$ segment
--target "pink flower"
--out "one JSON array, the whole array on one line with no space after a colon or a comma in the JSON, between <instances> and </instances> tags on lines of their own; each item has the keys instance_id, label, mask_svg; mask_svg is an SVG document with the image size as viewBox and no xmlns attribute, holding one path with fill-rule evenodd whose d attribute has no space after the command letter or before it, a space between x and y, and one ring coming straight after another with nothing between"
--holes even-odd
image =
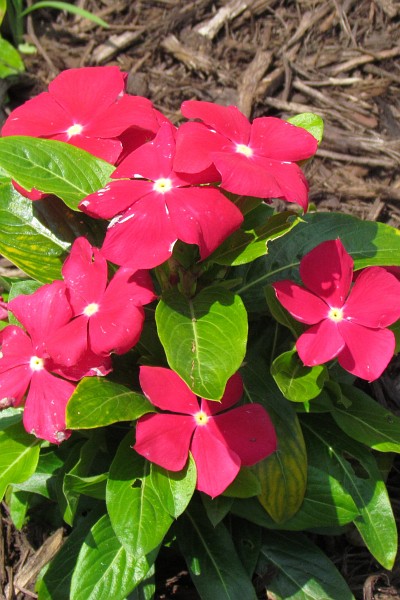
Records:
<instances>
[{"instance_id":1,"label":"pink flower","mask_svg":"<svg viewBox=\"0 0 400 600\"><path fill-rule=\"evenodd\" d=\"M66 287L66 294L72 308L73 319L58 329L48 341L48 350L53 359L59 363L68 366L75 365L89 350L98 355L108 355L111 351L121 355L131 349L138 341L142 330L144 319L143 305L155 300L155 296L151 279L148 273L144 271L135 272L130 269L119 269L107 286L108 267L105 259L97 248L93 248L84 237L75 240L69 256L65 262L62 271Z\"/></svg>"},{"instance_id":2,"label":"pink flower","mask_svg":"<svg viewBox=\"0 0 400 600\"><path fill-rule=\"evenodd\" d=\"M139 419L137 425L135 450L144 457L166 469L173 471L183 470L191 451L197 468L197 488L213 497L220 495L236 477L241 465L251 466L276 450L276 437L274 428L265 409L260 404L248 404L228 410L239 401L243 393L243 385L240 375L236 374L229 379L221 402L217 402L200 399L200 406L196 396L175 372L165 368L153 367L140 367L140 383L146 397L156 406L165 412L146 415Z\"/></svg>"},{"instance_id":3,"label":"pink flower","mask_svg":"<svg viewBox=\"0 0 400 600\"><path fill-rule=\"evenodd\" d=\"M308 186L302 171L295 162L310 158L317 150L317 140L305 130L277 118L271 117L256 118L252 123L234 106L223 107L209 102L187 101L182 104L182 113L186 118L199 119L204 123L193 122L184 124L178 129L177 146L174 167L177 172L196 173L214 165L222 180L221 187L233 193L263 198L281 198L290 202L296 202L306 210L308 203Z\"/></svg>"},{"instance_id":4,"label":"pink flower","mask_svg":"<svg viewBox=\"0 0 400 600\"><path fill-rule=\"evenodd\" d=\"M394 333L386 328L400 318L400 282L383 267L369 267L361 271L352 288L353 270L353 260L342 245L341 240L337 239L323 242L302 258L300 265L300 275L305 287L288 280L280 281L273 284L278 299L296 320L311 326L297 339L296 348L301 359L307 367L322 364L336 357L343 368L356 376L371 381L379 377L393 356L395 345Z\"/></svg>"},{"instance_id":5,"label":"pink flower","mask_svg":"<svg viewBox=\"0 0 400 600\"><path fill-rule=\"evenodd\" d=\"M78 206L85 212L92 216L108 219L115 217L109 226L102 249L104 256L112 262L135 269L140 268L149 269L161 264L171 256L175 242L179 239L185 243L199 245L201 259L210 255L244 221L240 210L218 190L208 186L194 187L193 182L205 183L204 177L187 176L174 172L173 163L175 149L174 128L166 122L161 127L154 140L140 147L123 161L112 176L132 179L112 182L103 189L86 197Z\"/></svg>"},{"instance_id":6,"label":"pink flower","mask_svg":"<svg viewBox=\"0 0 400 600\"><path fill-rule=\"evenodd\" d=\"M159 128L159 116L148 99L138 96L130 96L124 93L126 76L115 66L108 67L90 67L66 70L58 75L49 85L48 92L44 92L14 110L8 118L2 129L2 136L23 135L48 138L68 142L89 152L111 163L115 163L122 151L122 143L117 138L130 127L130 139L133 126L140 132L147 131L151 138Z\"/></svg>"},{"instance_id":7,"label":"pink flower","mask_svg":"<svg viewBox=\"0 0 400 600\"><path fill-rule=\"evenodd\" d=\"M54 375L54 373L73 380L79 379L86 375L105 374L110 370L109 361L88 354L81 363L69 370L59 366L49 356L46 346L46 340L56 329L68 322L71 317L71 309L66 297L64 283L57 281L40 288L30 296L21 295L10 301L9 308L25 328L26 333L19 327L10 325L0 332L1 351L0 366L0 408L11 406L20 406L27 391L23 419L24 426L28 432L54 443L59 443L71 435L65 425L65 407L75 388L73 383Z\"/></svg>"}]
</instances>

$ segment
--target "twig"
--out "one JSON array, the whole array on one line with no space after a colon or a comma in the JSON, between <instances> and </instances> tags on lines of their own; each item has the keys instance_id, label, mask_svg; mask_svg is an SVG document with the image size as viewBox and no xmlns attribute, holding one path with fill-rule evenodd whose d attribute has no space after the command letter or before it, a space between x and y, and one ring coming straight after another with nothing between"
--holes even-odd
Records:
<instances>
[{"instance_id":1,"label":"twig","mask_svg":"<svg viewBox=\"0 0 400 600\"><path fill-rule=\"evenodd\" d=\"M257 93L258 87L262 78L272 62L272 53L261 49L256 52L255 57L245 70L243 77L238 87L238 107L248 118L251 114L252 106Z\"/></svg>"},{"instance_id":2,"label":"twig","mask_svg":"<svg viewBox=\"0 0 400 600\"><path fill-rule=\"evenodd\" d=\"M375 53L364 54L337 65L331 68L330 70L333 75L348 71L365 64L376 61L385 60L389 58L394 58L400 54L400 45L390 49Z\"/></svg>"},{"instance_id":3,"label":"twig","mask_svg":"<svg viewBox=\"0 0 400 600\"><path fill-rule=\"evenodd\" d=\"M322 149L318 149L318 156L334 160L373 167L393 168L398 166L397 162L387 158L381 159L377 159L364 156L356 156L348 154L344 154L328 150Z\"/></svg>"},{"instance_id":4,"label":"twig","mask_svg":"<svg viewBox=\"0 0 400 600\"><path fill-rule=\"evenodd\" d=\"M123 50L124 50L136 42L141 38L144 29L133 32L131 31L127 31L119 35L114 35L109 38L107 42L97 47L93 53L93 62L97 64L102 64L119 54Z\"/></svg>"}]
</instances>

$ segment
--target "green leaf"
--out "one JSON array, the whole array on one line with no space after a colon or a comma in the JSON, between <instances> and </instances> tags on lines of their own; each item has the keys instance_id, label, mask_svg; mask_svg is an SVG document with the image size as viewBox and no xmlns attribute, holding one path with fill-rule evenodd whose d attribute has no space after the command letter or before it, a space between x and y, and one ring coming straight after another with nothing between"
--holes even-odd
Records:
<instances>
[{"instance_id":1,"label":"green leaf","mask_svg":"<svg viewBox=\"0 0 400 600\"><path fill-rule=\"evenodd\" d=\"M287 119L289 123L303 128L313 135L317 140L319 144L322 141L324 129L324 124L323 120L320 116L313 113L306 112L299 114Z\"/></svg>"},{"instance_id":2,"label":"green leaf","mask_svg":"<svg viewBox=\"0 0 400 600\"><path fill-rule=\"evenodd\" d=\"M70 589L71 591L71 579L76 563L79 551L85 539L93 525L100 517L104 509L100 513L100 508L96 507L80 520L50 564L44 576L40 579L36 589L40 600L71 600Z\"/></svg>"},{"instance_id":3,"label":"green leaf","mask_svg":"<svg viewBox=\"0 0 400 600\"><path fill-rule=\"evenodd\" d=\"M192 497L196 486L197 476L197 472L195 462L190 454L188 463L184 471L176 472L169 471L155 464L151 464L150 475L150 483L155 490L163 506L172 517L176 518L184 512Z\"/></svg>"},{"instance_id":4,"label":"green leaf","mask_svg":"<svg viewBox=\"0 0 400 600\"><path fill-rule=\"evenodd\" d=\"M151 565L148 559L143 555L127 552L115 535L108 515L104 515L91 529L84 542L79 554L78 559L72 578L70 600L95 600L109 598L116 600L123 600L146 575Z\"/></svg>"},{"instance_id":5,"label":"green leaf","mask_svg":"<svg viewBox=\"0 0 400 600\"><path fill-rule=\"evenodd\" d=\"M25 481L18 484L14 484L13 488L16 489L37 494L49 499L56 499L56 495L54 489L55 479L57 475L57 471L63 466L63 460L57 455L56 451L41 451L37 467L34 473Z\"/></svg>"},{"instance_id":6,"label":"green leaf","mask_svg":"<svg viewBox=\"0 0 400 600\"><path fill-rule=\"evenodd\" d=\"M37 2L21 12L20 16L22 17L27 15L33 11L37 9L46 8L50 8L57 9L61 11L65 11L82 17L82 18L87 19L107 29L109 26L105 21L96 15L80 7L70 4L66 2L49 0L45 0Z\"/></svg>"},{"instance_id":7,"label":"green leaf","mask_svg":"<svg viewBox=\"0 0 400 600\"><path fill-rule=\"evenodd\" d=\"M334 422L327 421L326 416L308 415L303 421L303 426L309 433L317 438L321 444L326 446L332 461L336 461L342 471L341 480L342 485L351 495L359 511L359 516L355 518L354 523L371 553L385 568L391 569L397 553L397 529L386 487L374 458L369 449L350 438L335 426Z\"/></svg>"},{"instance_id":8,"label":"green leaf","mask_svg":"<svg viewBox=\"0 0 400 600\"><path fill-rule=\"evenodd\" d=\"M268 285L265 289L265 295L268 306L272 316L278 323L288 328L296 339L303 333L304 327L300 322L295 320L279 301L276 296L275 292L272 286Z\"/></svg>"},{"instance_id":9,"label":"green leaf","mask_svg":"<svg viewBox=\"0 0 400 600\"><path fill-rule=\"evenodd\" d=\"M347 386L343 385L342 389L345 400L347 400L347 404L337 403L333 406L332 415L339 427L350 437L372 448L381 452L393 452L400 453L400 418L379 404L368 395L361 390L352 386Z\"/></svg>"},{"instance_id":10,"label":"green leaf","mask_svg":"<svg viewBox=\"0 0 400 600\"><path fill-rule=\"evenodd\" d=\"M268 592L273 594L275 600L339 600L355 600L347 584L334 565L321 550L302 534L275 532L265 535L261 549L261 555L264 560L260 559L257 571L262 577L271 566L279 572L268 585Z\"/></svg>"},{"instance_id":11,"label":"green leaf","mask_svg":"<svg viewBox=\"0 0 400 600\"><path fill-rule=\"evenodd\" d=\"M0 25L2 24L7 8L7 0L0 0Z\"/></svg>"},{"instance_id":12,"label":"green leaf","mask_svg":"<svg viewBox=\"0 0 400 600\"><path fill-rule=\"evenodd\" d=\"M5 40L0 36L0 79L4 79L9 76L13 75L17 75L25 70L24 64L18 52L9 42ZM0 10L1 13L1 7Z\"/></svg>"},{"instance_id":13,"label":"green leaf","mask_svg":"<svg viewBox=\"0 0 400 600\"><path fill-rule=\"evenodd\" d=\"M227 239L212 255L209 260L221 265L236 266L246 264L268 253L268 243L284 235L293 229L300 221L298 217L295 213L288 211L277 214L269 217L267 222L262 225L259 222L254 224L254 213L258 214L265 207L262 205L250 213L245 219L242 227L231 235Z\"/></svg>"},{"instance_id":14,"label":"green leaf","mask_svg":"<svg viewBox=\"0 0 400 600\"><path fill-rule=\"evenodd\" d=\"M9 509L11 518L14 525L20 531L24 525L26 521L27 512L29 508L29 501L32 495L28 492L13 490L9 498L7 498L7 505Z\"/></svg>"},{"instance_id":15,"label":"green leaf","mask_svg":"<svg viewBox=\"0 0 400 600\"><path fill-rule=\"evenodd\" d=\"M275 521L283 522L296 513L302 503L306 487L307 458L304 440L297 416L292 407L280 392L269 373L266 364L256 357L250 355L247 364L241 371L244 379L245 394L248 401L263 404L270 416L276 431L278 442L278 448L276 452L254 466L254 470L260 480L262 491L259 497L261 503Z\"/></svg>"},{"instance_id":16,"label":"green leaf","mask_svg":"<svg viewBox=\"0 0 400 600\"><path fill-rule=\"evenodd\" d=\"M256 600L256 595L250 579L245 570L238 556L232 540L225 526L221 523L214 528L208 520L205 512L200 502L193 502L190 507L177 522L176 529L178 543L189 568L193 582L197 589L202 600L244 600Z\"/></svg>"},{"instance_id":17,"label":"green leaf","mask_svg":"<svg viewBox=\"0 0 400 600\"><path fill-rule=\"evenodd\" d=\"M300 360L295 349L282 354L275 359L271 366L271 373L274 379L282 393L287 399L296 402L305 402L317 397L321 393L324 383L328 378L328 371L324 365L319 365L312 367L306 367Z\"/></svg>"},{"instance_id":18,"label":"green leaf","mask_svg":"<svg viewBox=\"0 0 400 600\"><path fill-rule=\"evenodd\" d=\"M67 143L53 140L20 136L0 137L0 167L24 188L30 190L34 187L40 191L58 196L73 210L77 210L78 204L84 197L100 189L108 182L109 178L115 167L79 148Z\"/></svg>"},{"instance_id":19,"label":"green leaf","mask_svg":"<svg viewBox=\"0 0 400 600\"><path fill-rule=\"evenodd\" d=\"M221 287L213 286L203 290L192 299L188 299L176 290L169 291L164 294L156 309L156 320L159 337L165 349L169 366L180 375L194 393L206 399L219 400L223 395L227 381L238 369L245 355L247 338L247 314L240 297Z\"/></svg>"},{"instance_id":20,"label":"green leaf","mask_svg":"<svg viewBox=\"0 0 400 600\"><path fill-rule=\"evenodd\" d=\"M271 243L268 255L260 258L250 264L235 268L232 272L232 277L242 277L242 283L237 291L243 298L248 309L255 312L262 312L265 306L264 289L266 285L275 281L284 279L299 280L298 269L302 257L321 242L338 238L341 239L347 251L353 257L356 270L369 266L378 265L395 265L400 266L400 232L396 229L385 224L369 221L363 221L347 214L331 213L310 213L302 217L302 222L295 227L289 236L285 236Z\"/></svg>"},{"instance_id":21,"label":"green leaf","mask_svg":"<svg viewBox=\"0 0 400 600\"><path fill-rule=\"evenodd\" d=\"M254 468L242 466L238 474L232 483L227 487L223 493L224 496L235 498L246 498L260 495L262 492L261 485Z\"/></svg>"},{"instance_id":22,"label":"green leaf","mask_svg":"<svg viewBox=\"0 0 400 600\"><path fill-rule=\"evenodd\" d=\"M212 498L206 494L202 494L201 499L208 518L214 528L226 517L230 510L233 503L233 498L229 498L221 495L214 498Z\"/></svg>"},{"instance_id":23,"label":"green leaf","mask_svg":"<svg viewBox=\"0 0 400 600\"><path fill-rule=\"evenodd\" d=\"M262 532L261 528L246 520L235 518L231 520L231 525L232 537L240 559L247 572L249 577L253 577L257 563L261 547L262 537Z\"/></svg>"},{"instance_id":24,"label":"green leaf","mask_svg":"<svg viewBox=\"0 0 400 600\"><path fill-rule=\"evenodd\" d=\"M10 407L11 408L4 409L0 411L0 432L15 424L20 423L22 419L23 409Z\"/></svg>"},{"instance_id":25,"label":"green leaf","mask_svg":"<svg viewBox=\"0 0 400 600\"><path fill-rule=\"evenodd\" d=\"M154 406L141 394L134 392L125 386L101 377L89 377L83 379L76 388L67 405L66 416L67 427L73 429L90 429L104 426L121 421L132 421L146 413L155 411Z\"/></svg>"},{"instance_id":26,"label":"green leaf","mask_svg":"<svg viewBox=\"0 0 400 600\"><path fill-rule=\"evenodd\" d=\"M0 499L2 499L8 485L22 482L28 479L36 469L39 456L40 446L40 441L33 436L27 433L24 429L22 423L17 423L8 427L0 432Z\"/></svg>"},{"instance_id":27,"label":"green leaf","mask_svg":"<svg viewBox=\"0 0 400 600\"><path fill-rule=\"evenodd\" d=\"M108 473L102 473L102 474L84 477L72 474L68 474L68 481L69 491L76 494L83 494L90 497L101 500L105 500L106 483L108 479Z\"/></svg>"},{"instance_id":28,"label":"green leaf","mask_svg":"<svg viewBox=\"0 0 400 600\"><path fill-rule=\"evenodd\" d=\"M107 507L113 528L118 538L127 550L135 555L145 555L159 545L173 522L173 517L164 505L150 475L150 463L135 452L132 448L134 441L132 432L130 432L121 443L111 465L106 492Z\"/></svg>"}]
</instances>

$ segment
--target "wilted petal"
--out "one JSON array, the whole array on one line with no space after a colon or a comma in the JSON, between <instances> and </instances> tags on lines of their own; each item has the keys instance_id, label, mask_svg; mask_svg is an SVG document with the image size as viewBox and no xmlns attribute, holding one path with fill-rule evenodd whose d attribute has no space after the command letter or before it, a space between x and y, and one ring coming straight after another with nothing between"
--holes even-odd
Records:
<instances>
[{"instance_id":1,"label":"wilted petal","mask_svg":"<svg viewBox=\"0 0 400 600\"><path fill-rule=\"evenodd\" d=\"M44 369L33 373L30 387L25 405L23 417L23 423L26 430L37 437L53 443L58 444L69 437L70 433L66 428L65 419L65 412L67 403L75 388L73 384L52 375Z\"/></svg>"},{"instance_id":2,"label":"wilted petal","mask_svg":"<svg viewBox=\"0 0 400 600\"><path fill-rule=\"evenodd\" d=\"M326 241L320 244L303 257L300 263L300 275L307 288L326 301L332 308L341 308L349 292L353 275L353 260L344 247L340 239Z\"/></svg>"},{"instance_id":3,"label":"wilted petal","mask_svg":"<svg viewBox=\"0 0 400 600\"><path fill-rule=\"evenodd\" d=\"M220 438L215 436L206 424L196 428L190 448L197 468L197 489L208 494L213 498L223 493L238 474L240 467L240 459L237 454L222 442Z\"/></svg>"},{"instance_id":4,"label":"wilted petal","mask_svg":"<svg viewBox=\"0 0 400 600\"><path fill-rule=\"evenodd\" d=\"M344 308L345 317L356 323L372 328L384 328L393 323L400 318L400 283L395 276L389 273L386 269L379 267L369 267L360 272L352 289Z\"/></svg>"},{"instance_id":5,"label":"wilted petal","mask_svg":"<svg viewBox=\"0 0 400 600\"><path fill-rule=\"evenodd\" d=\"M289 280L283 280L272 284L278 300L291 315L297 320L303 323L310 324L315 324L326 318L329 311L329 308L326 303L314 294L293 282Z\"/></svg>"},{"instance_id":6,"label":"wilted petal","mask_svg":"<svg viewBox=\"0 0 400 600\"><path fill-rule=\"evenodd\" d=\"M157 407L168 411L186 414L194 414L199 411L199 404L197 398L184 381L180 378L178 374L169 369L161 367L153 367L141 366L140 369L139 379L141 387L146 397Z\"/></svg>"},{"instance_id":7,"label":"wilted petal","mask_svg":"<svg viewBox=\"0 0 400 600\"><path fill-rule=\"evenodd\" d=\"M356 376L368 381L372 381L378 378L387 366L393 356L395 348L395 337L392 331L385 329L372 329L344 320L339 323L340 332L345 342L345 346L338 356L339 364L346 370Z\"/></svg>"},{"instance_id":8,"label":"wilted petal","mask_svg":"<svg viewBox=\"0 0 400 600\"><path fill-rule=\"evenodd\" d=\"M296 348L302 362L307 366L313 366L322 364L336 357L343 348L345 343L338 329L338 324L329 319L326 319L311 327L300 336L296 343Z\"/></svg>"},{"instance_id":9,"label":"wilted petal","mask_svg":"<svg viewBox=\"0 0 400 600\"><path fill-rule=\"evenodd\" d=\"M134 446L135 451L150 461L155 463L164 468L173 471L179 471L183 469L188 459L190 441L195 427L195 421L192 417L180 415L164 414L150 414L140 418L137 423L136 430L136 442Z\"/></svg>"},{"instance_id":10,"label":"wilted petal","mask_svg":"<svg viewBox=\"0 0 400 600\"><path fill-rule=\"evenodd\" d=\"M274 159L278 161L288 161L295 162L306 159L315 154L318 144L316 139L309 133L304 128L298 127L276 117L262 117L254 119L251 129L250 141L249 145L257 154Z\"/></svg>"}]
</instances>

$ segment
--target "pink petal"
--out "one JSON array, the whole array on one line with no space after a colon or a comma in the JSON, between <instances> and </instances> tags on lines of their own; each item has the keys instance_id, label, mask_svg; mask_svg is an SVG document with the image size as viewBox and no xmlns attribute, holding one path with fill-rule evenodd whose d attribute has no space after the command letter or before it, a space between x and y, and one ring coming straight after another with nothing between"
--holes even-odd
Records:
<instances>
[{"instance_id":1,"label":"pink petal","mask_svg":"<svg viewBox=\"0 0 400 600\"><path fill-rule=\"evenodd\" d=\"M118 159L118 164L121 164L130 154L136 150L141 146L146 143L150 142L155 137L155 133L147 130L136 127L130 127L117 137L121 142L123 147L123 151Z\"/></svg>"},{"instance_id":2,"label":"pink petal","mask_svg":"<svg viewBox=\"0 0 400 600\"><path fill-rule=\"evenodd\" d=\"M139 340L142 331L144 320L144 311L141 306L137 306L132 302L127 304L122 296L114 300L114 302L107 305L102 305L98 313L94 314L89 320L89 343L92 350L99 355L113 352L117 354L123 354L129 351Z\"/></svg>"},{"instance_id":3,"label":"pink petal","mask_svg":"<svg viewBox=\"0 0 400 600\"><path fill-rule=\"evenodd\" d=\"M140 418L137 423L136 430L136 442L133 448L140 455L166 469L173 471L179 471L183 469L188 459L190 441L195 427L195 422L193 418L187 416L167 414L150 414Z\"/></svg>"},{"instance_id":4,"label":"pink petal","mask_svg":"<svg viewBox=\"0 0 400 600\"><path fill-rule=\"evenodd\" d=\"M80 315L55 331L46 339L46 348L49 354L55 363L68 367L71 367L77 363L88 349L88 316Z\"/></svg>"},{"instance_id":5,"label":"pink petal","mask_svg":"<svg viewBox=\"0 0 400 600\"><path fill-rule=\"evenodd\" d=\"M28 135L34 137L51 137L56 134L66 131L70 126L74 124L72 119L52 97L48 92L43 92L12 111L5 123L2 129L2 136L19 135Z\"/></svg>"},{"instance_id":6,"label":"pink petal","mask_svg":"<svg viewBox=\"0 0 400 600\"><path fill-rule=\"evenodd\" d=\"M164 410L191 415L197 413L200 409L197 398L184 381L180 378L178 374L169 369L161 367L154 367L140 366L139 381L144 394L150 401L154 405Z\"/></svg>"},{"instance_id":7,"label":"pink petal","mask_svg":"<svg viewBox=\"0 0 400 600\"><path fill-rule=\"evenodd\" d=\"M48 370L65 378L74 381L78 381L84 377L99 376L104 376L112 371L112 364L110 356L99 356L95 354L88 348L81 357L78 362L68 366L53 363L49 364Z\"/></svg>"},{"instance_id":8,"label":"pink petal","mask_svg":"<svg viewBox=\"0 0 400 600\"><path fill-rule=\"evenodd\" d=\"M80 237L74 241L70 254L63 265L62 272L67 289L67 294L75 315L82 313L89 304L100 302L106 288L108 275L108 268L107 263L103 256L97 248L92 247L86 238Z\"/></svg>"},{"instance_id":9,"label":"pink petal","mask_svg":"<svg viewBox=\"0 0 400 600\"><path fill-rule=\"evenodd\" d=\"M223 411L229 408L238 402L241 398L243 394L243 382L240 373L235 373L227 382L224 394L220 402L204 400L203 398L201 404L201 409L205 411L209 415L213 415Z\"/></svg>"},{"instance_id":10,"label":"pink petal","mask_svg":"<svg viewBox=\"0 0 400 600\"><path fill-rule=\"evenodd\" d=\"M304 283L312 292L326 301L330 307L337 308L342 307L349 292L353 275L353 259L346 251L340 239L326 241L320 244L303 257L300 264L300 275Z\"/></svg>"},{"instance_id":11,"label":"pink petal","mask_svg":"<svg viewBox=\"0 0 400 600\"><path fill-rule=\"evenodd\" d=\"M222 106L211 102L197 101L186 101L182 103L181 110L182 114L187 118L192 119L199 119L222 135L235 143L247 145L249 141L251 126L248 120L243 113L242 114L236 106Z\"/></svg>"},{"instance_id":12,"label":"pink petal","mask_svg":"<svg viewBox=\"0 0 400 600\"><path fill-rule=\"evenodd\" d=\"M73 384L50 374L45 370L33 372L32 380L25 405L23 417L23 423L26 430L37 437L53 443L58 444L70 436L70 432L66 430L65 419L65 411L67 403L75 388Z\"/></svg>"},{"instance_id":13,"label":"pink petal","mask_svg":"<svg viewBox=\"0 0 400 600\"><path fill-rule=\"evenodd\" d=\"M208 494L213 498L221 494L230 484L234 480L238 473L240 468L240 460L237 454L212 433L207 424L196 428L190 448L197 468L197 489Z\"/></svg>"},{"instance_id":14,"label":"pink petal","mask_svg":"<svg viewBox=\"0 0 400 600\"><path fill-rule=\"evenodd\" d=\"M220 434L225 444L239 456L242 465L250 466L265 458L277 449L277 443L275 431L272 423L265 409L260 404L247 404L233 409L233 410L217 415L209 422L210 428L216 435Z\"/></svg>"},{"instance_id":15,"label":"pink petal","mask_svg":"<svg viewBox=\"0 0 400 600\"><path fill-rule=\"evenodd\" d=\"M85 135L106 138L111 138L119 136L130 127L137 127L148 132L158 132L159 126L151 101L146 98L139 96L132 96L125 94L112 103L97 120L90 123L85 129Z\"/></svg>"},{"instance_id":16,"label":"pink petal","mask_svg":"<svg viewBox=\"0 0 400 600\"><path fill-rule=\"evenodd\" d=\"M309 158L316 152L318 145L317 140L303 128L295 126L278 118L272 117L263 117L254 119L251 129L250 141L249 146L258 154L279 161L286 161L295 162Z\"/></svg>"},{"instance_id":17,"label":"pink petal","mask_svg":"<svg viewBox=\"0 0 400 600\"><path fill-rule=\"evenodd\" d=\"M299 167L294 163L285 163L257 156L247 157L240 153L217 153L213 155L214 164L221 175L221 187L231 192L242 195L248 195L261 198L281 198L289 202L295 202L306 210L308 205L308 186L304 175Z\"/></svg>"},{"instance_id":18,"label":"pink petal","mask_svg":"<svg viewBox=\"0 0 400 600\"><path fill-rule=\"evenodd\" d=\"M102 248L102 252L106 259L116 264L134 269L149 269L161 264L171 256L177 237L165 204L165 194L154 192L138 201L119 218L110 224Z\"/></svg>"},{"instance_id":19,"label":"pink petal","mask_svg":"<svg viewBox=\"0 0 400 600\"><path fill-rule=\"evenodd\" d=\"M213 153L223 151L227 145L232 148L232 144L223 136L200 123L185 123L180 126L176 135L176 147L173 167L176 172L189 173L197 173L205 170L211 166L213 162Z\"/></svg>"},{"instance_id":20,"label":"pink petal","mask_svg":"<svg viewBox=\"0 0 400 600\"><path fill-rule=\"evenodd\" d=\"M239 209L217 189L208 187L176 188L166 195L166 203L170 214L171 224L174 229L177 238L189 244L195 244L199 246L201 258L203 259L210 255L232 232L239 228L243 220L243 216Z\"/></svg>"},{"instance_id":21,"label":"pink petal","mask_svg":"<svg viewBox=\"0 0 400 600\"><path fill-rule=\"evenodd\" d=\"M390 325L400 318L400 283L395 276L390 274L386 269L379 267L370 267L361 271L351 291L348 299L344 307L344 311L345 317L355 323L373 328L382 328Z\"/></svg>"},{"instance_id":22,"label":"pink petal","mask_svg":"<svg viewBox=\"0 0 400 600\"><path fill-rule=\"evenodd\" d=\"M20 364L28 362L34 353L32 342L28 335L19 327L14 325L9 325L0 332L0 338L2 357L0 360L0 365L2 364L4 359L16 361Z\"/></svg>"},{"instance_id":23,"label":"pink petal","mask_svg":"<svg viewBox=\"0 0 400 600\"><path fill-rule=\"evenodd\" d=\"M107 162L114 164L119 157L122 151L122 144L119 140L105 139L97 137L86 137L88 136L78 134L71 137L64 134L60 135L56 135L52 136L52 139L69 143Z\"/></svg>"},{"instance_id":24,"label":"pink petal","mask_svg":"<svg viewBox=\"0 0 400 600\"><path fill-rule=\"evenodd\" d=\"M327 317L329 310L328 305L322 300L314 294L293 282L289 280L274 282L273 286L278 300L291 315L297 320L303 323L310 324L315 324Z\"/></svg>"},{"instance_id":25,"label":"pink petal","mask_svg":"<svg viewBox=\"0 0 400 600\"><path fill-rule=\"evenodd\" d=\"M94 193L87 196L80 202L79 207L85 213L96 218L110 219L122 213L130 207L141 198L153 191L154 184L151 182L140 180L131 181L125 180L119 181L112 181L103 188Z\"/></svg>"},{"instance_id":26,"label":"pink petal","mask_svg":"<svg viewBox=\"0 0 400 600\"><path fill-rule=\"evenodd\" d=\"M45 198L47 194L41 192L35 188L33 188L29 191L24 188L17 183L16 181L12 180L12 184L15 189L23 196L27 198L32 201L36 201Z\"/></svg>"},{"instance_id":27,"label":"pink petal","mask_svg":"<svg viewBox=\"0 0 400 600\"><path fill-rule=\"evenodd\" d=\"M325 319L319 323L312 326L300 336L296 343L296 348L300 358L305 366L313 366L322 364L336 357L343 348L345 343L341 334L338 328L338 324L329 319Z\"/></svg>"},{"instance_id":28,"label":"pink petal","mask_svg":"<svg viewBox=\"0 0 400 600\"><path fill-rule=\"evenodd\" d=\"M49 93L69 115L73 118L75 123L82 125L92 124L115 102L125 89L125 77L118 67L109 66L107 67L90 67L70 69L62 72L49 84ZM102 123L98 122L98 129L100 136Z\"/></svg>"},{"instance_id":29,"label":"pink petal","mask_svg":"<svg viewBox=\"0 0 400 600\"><path fill-rule=\"evenodd\" d=\"M107 288L103 298L102 305L105 306L112 303L117 296L123 298L126 303L133 303L138 306L148 304L156 299L153 283L149 273L147 270L134 271L130 269L122 267L118 269Z\"/></svg>"},{"instance_id":30,"label":"pink petal","mask_svg":"<svg viewBox=\"0 0 400 600\"><path fill-rule=\"evenodd\" d=\"M3 364L3 358L0 362L0 409L7 408L10 406L18 406L21 402L28 387L32 376L32 371L27 363L23 364L15 362L13 363L9 360L5 359L5 364Z\"/></svg>"},{"instance_id":31,"label":"pink petal","mask_svg":"<svg viewBox=\"0 0 400 600\"><path fill-rule=\"evenodd\" d=\"M393 355L395 347L395 338L393 332L387 329L372 329L344 320L339 323L339 329L346 345L340 353L338 357L339 364L346 370L356 376L368 381L372 381L378 378L386 368Z\"/></svg>"},{"instance_id":32,"label":"pink petal","mask_svg":"<svg viewBox=\"0 0 400 600\"><path fill-rule=\"evenodd\" d=\"M23 325L31 337L34 346L41 343L45 340L55 331L69 321L72 315L72 311L69 303L66 297L66 291L64 282L60 281L54 281L53 283L45 285L40 288L31 295L20 295L9 302L9 309Z\"/></svg>"}]
</instances>

